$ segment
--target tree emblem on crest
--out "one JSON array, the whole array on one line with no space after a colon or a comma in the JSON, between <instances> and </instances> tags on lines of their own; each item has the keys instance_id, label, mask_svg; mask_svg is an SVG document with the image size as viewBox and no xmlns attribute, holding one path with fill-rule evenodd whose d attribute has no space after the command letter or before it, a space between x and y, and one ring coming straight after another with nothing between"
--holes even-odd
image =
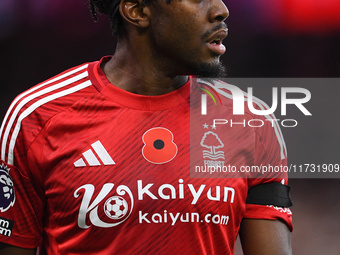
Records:
<instances>
[{"instance_id":1,"label":"tree emblem on crest","mask_svg":"<svg viewBox=\"0 0 340 255\"><path fill-rule=\"evenodd\" d=\"M217 134L211 131L205 132L200 143L201 146L206 148L210 150L203 150L203 158L209 158L213 160L215 160L219 158L225 159L223 151L217 151L217 149L225 147L224 146L224 145L220 138L219 138Z\"/></svg>"}]
</instances>

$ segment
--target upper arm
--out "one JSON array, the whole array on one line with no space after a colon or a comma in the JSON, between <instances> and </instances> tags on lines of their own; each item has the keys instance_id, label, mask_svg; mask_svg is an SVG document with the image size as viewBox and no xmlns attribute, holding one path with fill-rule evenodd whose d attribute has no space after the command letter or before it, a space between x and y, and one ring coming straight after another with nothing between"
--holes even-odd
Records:
<instances>
[{"instance_id":1,"label":"upper arm","mask_svg":"<svg viewBox=\"0 0 340 255\"><path fill-rule=\"evenodd\" d=\"M243 219L239 232L243 251L245 255L292 255L290 236L292 235L289 229L286 224L279 220L269 220L247 219Z\"/></svg>"},{"instance_id":2,"label":"upper arm","mask_svg":"<svg viewBox=\"0 0 340 255\"><path fill-rule=\"evenodd\" d=\"M5 255L35 255L36 253L36 249L27 249L14 246L3 243L0 243L0 254Z\"/></svg>"}]
</instances>

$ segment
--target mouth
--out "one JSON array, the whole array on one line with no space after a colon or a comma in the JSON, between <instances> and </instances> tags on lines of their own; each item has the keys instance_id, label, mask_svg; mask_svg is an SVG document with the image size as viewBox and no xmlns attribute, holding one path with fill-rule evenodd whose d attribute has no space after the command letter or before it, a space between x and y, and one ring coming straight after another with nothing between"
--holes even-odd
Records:
<instances>
[{"instance_id":1,"label":"mouth","mask_svg":"<svg viewBox=\"0 0 340 255\"><path fill-rule=\"evenodd\" d=\"M221 29L210 35L208 39L207 40L207 45L209 49L210 50L216 54L218 55L222 55L226 52L226 48L222 43L223 39L227 37L228 33L228 30L226 29Z\"/></svg>"},{"instance_id":2,"label":"mouth","mask_svg":"<svg viewBox=\"0 0 340 255\"><path fill-rule=\"evenodd\" d=\"M210 44L221 45L222 39L223 38L219 38L215 39L213 41L209 42Z\"/></svg>"}]
</instances>

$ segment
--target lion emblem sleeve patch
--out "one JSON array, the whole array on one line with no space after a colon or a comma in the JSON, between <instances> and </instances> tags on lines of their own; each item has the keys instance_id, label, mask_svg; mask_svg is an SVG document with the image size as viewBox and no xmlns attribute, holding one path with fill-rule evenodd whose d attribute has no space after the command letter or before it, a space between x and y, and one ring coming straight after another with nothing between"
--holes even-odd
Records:
<instances>
[{"instance_id":1,"label":"lion emblem sleeve patch","mask_svg":"<svg viewBox=\"0 0 340 255\"><path fill-rule=\"evenodd\" d=\"M0 212L4 212L8 210L10 207L14 205L15 201L15 195L13 181L9 173L10 169L11 168L7 167L3 162L1 165L0 163Z\"/></svg>"}]
</instances>

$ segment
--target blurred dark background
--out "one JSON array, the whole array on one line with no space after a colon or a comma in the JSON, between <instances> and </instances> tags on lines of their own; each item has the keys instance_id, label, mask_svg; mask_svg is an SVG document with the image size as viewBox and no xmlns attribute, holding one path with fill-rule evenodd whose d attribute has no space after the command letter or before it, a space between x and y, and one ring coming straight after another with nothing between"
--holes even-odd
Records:
<instances>
[{"instance_id":1,"label":"blurred dark background","mask_svg":"<svg viewBox=\"0 0 340 255\"><path fill-rule=\"evenodd\" d=\"M225 42L227 50L223 60L228 69L229 77L340 77L340 0L225 0L230 12L227 22L229 29L229 35ZM66 69L84 62L98 60L101 56L114 54L115 40L111 35L107 18L100 15L97 24L93 20L86 0L0 0L0 91L1 97L0 118L2 119L10 103L18 93ZM339 218L340 206L340 179L291 179L290 184L292 188L294 223L292 238L294 254L308 255L321 254L335 255L339 253L340 222ZM295 137L289 133L286 141L289 151L301 143L313 144L302 151L297 151L293 153L304 155L310 150L314 152L320 148L316 142L324 140L304 136L301 131ZM330 137L338 132L337 128L328 127L325 136ZM321 104L331 104L326 96L320 95ZM339 108L334 103L334 115L330 117L337 120ZM242 254L238 245L237 254ZM332 149L340 152L338 146Z\"/></svg>"}]
</instances>

